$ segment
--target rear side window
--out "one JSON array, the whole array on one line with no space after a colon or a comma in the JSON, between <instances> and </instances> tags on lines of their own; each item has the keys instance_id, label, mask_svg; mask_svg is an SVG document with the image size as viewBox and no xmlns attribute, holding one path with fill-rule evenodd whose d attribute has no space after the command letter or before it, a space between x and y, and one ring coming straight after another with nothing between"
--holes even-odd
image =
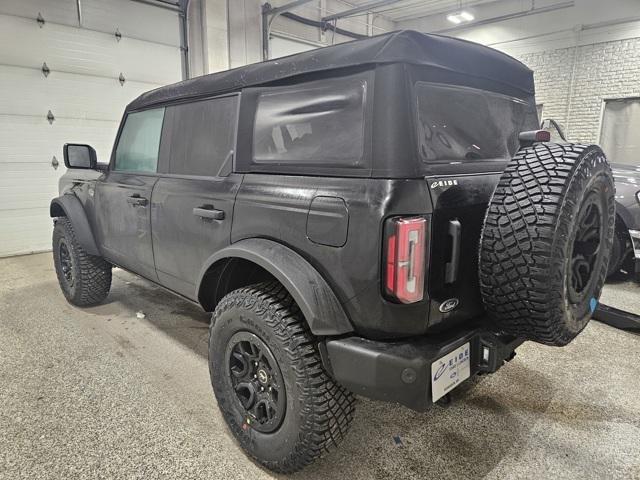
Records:
<instances>
[{"instance_id":1,"label":"rear side window","mask_svg":"<svg viewBox=\"0 0 640 480\"><path fill-rule=\"evenodd\" d=\"M229 96L173 106L167 108L167 115L171 116L169 173L203 176L217 176L232 157L234 146L236 125L238 96Z\"/></svg>"},{"instance_id":2,"label":"rear side window","mask_svg":"<svg viewBox=\"0 0 640 480\"><path fill-rule=\"evenodd\" d=\"M115 170L122 171L151 172L156 172L158 160L158 155L165 108L160 108L132 113L127 115L118 143L115 156Z\"/></svg>"},{"instance_id":3,"label":"rear side window","mask_svg":"<svg viewBox=\"0 0 640 480\"><path fill-rule=\"evenodd\" d=\"M530 125L535 124L535 105L516 98L476 89L458 86L451 86L422 82L418 82L415 87L417 106L417 132L420 155L423 161L465 161L510 159L519 147L518 133Z\"/></svg>"},{"instance_id":4,"label":"rear side window","mask_svg":"<svg viewBox=\"0 0 640 480\"><path fill-rule=\"evenodd\" d=\"M255 117L253 141L253 162L258 164L265 163L291 165L342 166L360 166L363 162L365 139L365 103L367 84L364 79L350 78L340 78L287 87L280 87L258 95Z\"/></svg>"}]
</instances>

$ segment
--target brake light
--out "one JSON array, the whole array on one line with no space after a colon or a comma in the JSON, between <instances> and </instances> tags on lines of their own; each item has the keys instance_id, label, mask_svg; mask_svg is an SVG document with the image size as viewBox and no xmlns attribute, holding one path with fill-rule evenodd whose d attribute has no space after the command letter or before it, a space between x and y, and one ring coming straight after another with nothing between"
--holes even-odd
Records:
<instances>
[{"instance_id":1,"label":"brake light","mask_svg":"<svg viewBox=\"0 0 640 480\"><path fill-rule=\"evenodd\" d=\"M424 287L426 239L426 219L422 217L411 217L409 218L394 218L389 220L386 250L385 288L387 294L402 303L413 303L423 299Z\"/></svg>"}]
</instances>

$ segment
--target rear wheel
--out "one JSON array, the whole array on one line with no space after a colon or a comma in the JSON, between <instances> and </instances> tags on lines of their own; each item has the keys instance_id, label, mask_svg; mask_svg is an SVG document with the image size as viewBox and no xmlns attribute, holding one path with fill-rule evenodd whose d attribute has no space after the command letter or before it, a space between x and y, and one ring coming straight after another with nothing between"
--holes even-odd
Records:
<instances>
[{"instance_id":1,"label":"rear wheel","mask_svg":"<svg viewBox=\"0 0 640 480\"><path fill-rule=\"evenodd\" d=\"M83 307L99 304L106 298L110 289L112 277L112 266L101 257L90 255L83 249L76 237L71 222L65 217L59 217L56 221L54 226L52 248L56 272L60 286L65 297L72 304Z\"/></svg>"},{"instance_id":2,"label":"rear wheel","mask_svg":"<svg viewBox=\"0 0 640 480\"><path fill-rule=\"evenodd\" d=\"M296 304L286 290L278 282L269 282L238 289L223 298L214 311L209 340L209 362L212 385L221 411L229 428L244 450L264 466L276 472L289 473L299 470L338 445L348 430L354 414L354 397L330 378L324 370L315 339L310 332Z\"/></svg>"},{"instance_id":3,"label":"rear wheel","mask_svg":"<svg viewBox=\"0 0 640 480\"><path fill-rule=\"evenodd\" d=\"M489 204L481 240L480 261L480 279L482 296L488 313L501 331L549 345L566 345L586 326L596 306L606 277L614 232L615 215L613 179L610 168L600 148L596 146L545 144L522 149L510 163L502 176Z\"/></svg>"}]
</instances>

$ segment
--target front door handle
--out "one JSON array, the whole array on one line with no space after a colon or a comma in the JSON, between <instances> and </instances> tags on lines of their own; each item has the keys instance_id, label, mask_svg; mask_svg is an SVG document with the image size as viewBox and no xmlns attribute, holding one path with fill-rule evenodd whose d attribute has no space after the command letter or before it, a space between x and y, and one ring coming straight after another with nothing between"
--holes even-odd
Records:
<instances>
[{"instance_id":1,"label":"front door handle","mask_svg":"<svg viewBox=\"0 0 640 480\"><path fill-rule=\"evenodd\" d=\"M217 220L223 220L225 217L225 212L222 210L216 209L211 205L203 205L193 209L193 214L198 217Z\"/></svg>"},{"instance_id":2,"label":"front door handle","mask_svg":"<svg viewBox=\"0 0 640 480\"><path fill-rule=\"evenodd\" d=\"M131 204L133 206L140 206L144 207L148 204L148 200L145 198L137 194L134 194L134 195L127 197L127 203Z\"/></svg>"}]
</instances>

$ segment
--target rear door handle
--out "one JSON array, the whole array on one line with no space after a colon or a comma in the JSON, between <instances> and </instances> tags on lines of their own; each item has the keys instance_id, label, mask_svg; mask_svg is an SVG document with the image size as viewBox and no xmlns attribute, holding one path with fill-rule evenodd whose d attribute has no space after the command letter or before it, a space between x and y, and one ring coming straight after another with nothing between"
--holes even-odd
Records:
<instances>
[{"instance_id":1,"label":"rear door handle","mask_svg":"<svg viewBox=\"0 0 640 480\"><path fill-rule=\"evenodd\" d=\"M134 195L127 197L127 203L131 204L133 206L140 206L144 207L148 204L148 200L145 198L137 194L134 194Z\"/></svg>"},{"instance_id":2,"label":"rear door handle","mask_svg":"<svg viewBox=\"0 0 640 480\"><path fill-rule=\"evenodd\" d=\"M217 220L223 220L225 217L225 212L222 210L216 209L211 205L203 205L193 209L193 214L198 217Z\"/></svg>"},{"instance_id":3,"label":"rear door handle","mask_svg":"<svg viewBox=\"0 0 640 480\"><path fill-rule=\"evenodd\" d=\"M459 220L455 219L451 221L450 219L448 233L451 238L451 246L452 246L450 263L449 261L445 267L445 283L448 284L454 283L457 279L460 259L461 233L461 224Z\"/></svg>"}]
</instances>

